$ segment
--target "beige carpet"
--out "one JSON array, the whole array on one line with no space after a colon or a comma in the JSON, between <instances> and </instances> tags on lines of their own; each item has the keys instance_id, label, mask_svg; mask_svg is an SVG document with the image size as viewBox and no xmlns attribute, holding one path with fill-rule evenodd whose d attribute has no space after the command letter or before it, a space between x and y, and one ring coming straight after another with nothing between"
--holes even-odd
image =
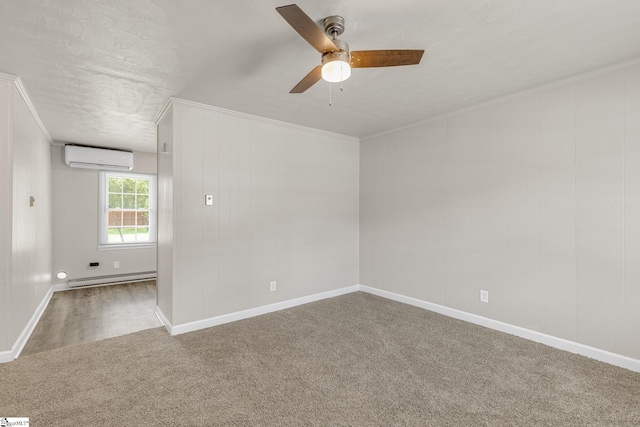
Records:
<instances>
[{"instance_id":1,"label":"beige carpet","mask_svg":"<svg viewBox=\"0 0 640 427\"><path fill-rule=\"evenodd\" d=\"M23 357L11 363L0 365L0 416L30 417L31 425L117 426L158 425L185 426L233 425L287 426L456 425L472 426L539 425L559 426L576 425L640 425L640 374L426 311L359 292L172 338L161 327L95 343L83 344Z\"/></svg>"}]
</instances>

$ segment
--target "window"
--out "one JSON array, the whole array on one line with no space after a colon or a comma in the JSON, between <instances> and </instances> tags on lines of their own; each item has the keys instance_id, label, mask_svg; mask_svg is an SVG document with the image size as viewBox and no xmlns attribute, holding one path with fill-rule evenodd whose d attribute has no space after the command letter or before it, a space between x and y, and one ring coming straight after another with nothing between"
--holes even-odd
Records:
<instances>
[{"instance_id":1,"label":"window","mask_svg":"<svg viewBox=\"0 0 640 427\"><path fill-rule=\"evenodd\" d=\"M156 241L156 221L155 176L151 175L100 172L100 236L99 243L100 247L148 245L154 245Z\"/></svg>"}]
</instances>

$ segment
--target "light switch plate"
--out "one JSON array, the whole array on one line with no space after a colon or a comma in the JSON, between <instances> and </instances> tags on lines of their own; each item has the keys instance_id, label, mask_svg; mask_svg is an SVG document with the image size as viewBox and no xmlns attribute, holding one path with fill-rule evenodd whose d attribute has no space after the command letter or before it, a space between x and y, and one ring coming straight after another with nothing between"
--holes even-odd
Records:
<instances>
[{"instance_id":1,"label":"light switch plate","mask_svg":"<svg viewBox=\"0 0 640 427\"><path fill-rule=\"evenodd\" d=\"M205 205L208 206L212 206L213 204L213 195L205 195Z\"/></svg>"}]
</instances>

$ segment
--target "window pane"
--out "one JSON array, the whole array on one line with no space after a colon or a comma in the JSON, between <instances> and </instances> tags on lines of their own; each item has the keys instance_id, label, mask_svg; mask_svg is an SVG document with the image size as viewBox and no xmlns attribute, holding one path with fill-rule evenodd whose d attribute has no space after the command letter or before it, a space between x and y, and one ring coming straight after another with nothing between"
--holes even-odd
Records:
<instances>
[{"instance_id":1,"label":"window pane","mask_svg":"<svg viewBox=\"0 0 640 427\"><path fill-rule=\"evenodd\" d=\"M149 229L147 228L138 228L137 230L138 232L137 237L137 241L142 242L148 242L149 240Z\"/></svg>"},{"instance_id":2,"label":"window pane","mask_svg":"<svg viewBox=\"0 0 640 427\"><path fill-rule=\"evenodd\" d=\"M122 195L118 194L109 194L109 209L118 208L122 208Z\"/></svg>"},{"instance_id":3,"label":"window pane","mask_svg":"<svg viewBox=\"0 0 640 427\"><path fill-rule=\"evenodd\" d=\"M124 242L135 242L136 240L136 233L135 228L130 228L126 227L124 228L123 229L123 238Z\"/></svg>"},{"instance_id":4,"label":"window pane","mask_svg":"<svg viewBox=\"0 0 640 427\"><path fill-rule=\"evenodd\" d=\"M137 224L138 226L142 226L149 225L149 212L138 212L137 215Z\"/></svg>"},{"instance_id":5,"label":"window pane","mask_svg":"<svg viewBox=\"0 0 640 427\"><path fill-rule=\"evenodd\" d=\"M127 178L128 179L124 179L123 186L123 192L126 193L131 193L131 194L135 193L136 184L136 180L135 179Z\"/></svg>"},{"instance_id":6,"label":"window pane","mask_svg":"<svg viewBox=\"0 0 640 427\"><path fill-rule=\"evenodd\" d=\"M131 194L131 195L127 194L123 195L123 208L126 209L135 209L135 195Z\"/></svg>"},{"instance_id":7,"label":"window pane","mask_svg":"<svg viewBox=\"0 0 640 427\"><path fill-rule=\"evenodd\" d=\"M122 211L118 210L109 210L108 213L109 217L108 226L120 226L123 224L122 221Z\"/></svg>"},{"instance_id":8,"label":"window pane","mask_svg":"<svg viewBox=\"0 0 640 427\"><path fill-rule=\"evenodd\" d=\"M149 207L149 196L142 195L138 195L137 198L137 209L148 209Z\"/></svg>"},{"instance_id":9,"label":"window pane","mask_svg":"<svg viewBox=\"0 0 640 427\"><path fill-rule=\"evenodd\" d=\"M140 194L149 194L149 180L144 179L140 179L138 180L137 181L137 193Z\"/></svg>"},{"instance_id":10,"label":"window pane","mask_svg":"<svg viewBox=\"0 0 640 427\"><path fill-rule=\"evenodd\" d=\"M109 192L116 193L121 193L122 191L123 180L120 178L109 178Z\"/></svg>"},{"instance_id":11,"label":"window pane","mask_svg":"<svg viewBox=\"0 0 640 427\"><path fill-rule=\"evenodd\" d=\"M135 226L136 224L136 212L134 211L130 211L126 210L128 211L123 211L123 225L128 226Z\"/></svg>"},{"instance_id":12,"label":"window pane","mask_svg":"<svg viewBox=\"0 0 640 427\"><path fill-rule=\"evenodd\" d=\"M122 228L110 228L108 232L108 243L121 243L124 241L122 237Z\"/></svg>"}]
</instances>

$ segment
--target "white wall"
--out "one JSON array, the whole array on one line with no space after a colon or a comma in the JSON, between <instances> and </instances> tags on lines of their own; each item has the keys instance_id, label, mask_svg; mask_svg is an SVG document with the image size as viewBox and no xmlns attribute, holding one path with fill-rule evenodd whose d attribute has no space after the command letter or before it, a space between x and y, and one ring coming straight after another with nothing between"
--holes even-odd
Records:
<instances>
[{"instance_id":1,"label":"white wall","mask_svg":"<svg viewBox=\"0 0 640 427\"><path fill-rule=\"evenodd\" d=\"M0 217L0 238L2 242L0 253L2 260L0 271L0 293L2 297L0 325L0 352L13 352L33 319L35 313L48 294L51 287L51 194L50 179L49 138L40 125L19 80L9 76L0 75L0 159L2 166L0 176L0 201L3 213ZM32 207L31 196L35 200Z\"/></svg>"},{"instance_id":2,"label":"white wall","mask_svg":"<svg viewBox=\"0 0 640 427\"><path fill-rule=\"evenodd\" d=\"M159 123L160 142L167 142L167 154L159 154L159 193L173 196L171 206L160 209L159 218L160 237L159 254L171 276L159 275L158 300L173 299L172 312L165 314L174 326L252 308L358 284L358 170L359 142L355 139L227 112L205 106L174 100L173 109ZM204 194L214 194L214 206L204 206ZM277 280L277 292L269 292L269 283ZM169 287L173 294L167 298L163 294ZM163 132L172 132L172 137L163 137Z\"/></svg>"},{"instance_id":3,"label":"white wall","mask_svg":"<svg viewBox=\"0 0 640 427\"><path fill-rule=\"evenodd\" d=\"M10 133L10 117L9 112L11 108L10 104L12 87L11 81L2 79L0 74L0 352L10 350L13 343L9 343L8 336L8 326L10 315L8 308L10 302L9 297L10 293L12 249L11 237L12 233L12 177Z\"/></svg>"},{"instance_id":4,"label":"white wall","mask_svg":"<svg viewBox=\"0 0 640 427\"><path fill-rule=\"evenodd\" d=\"M157 240L158 244L157 261L157 304L162 313L170 320L173 318L173 261L174 257L173 244L174 205L173 188L173 156L171 152L174 146L173 141L174 132L173 119L173 107L170 106L157 127L159 147L157 161L158 214Z\"/></svg>"},{"instance_id":5,"label":"white wall","mask_svg":"<svg viewBox=\"0 0 640 427\"><path fill-rule=\"evenodd\" d=\"M487 317L623 355L640 360L640 65L559 85L372 138L361 142L360 275L362 284ZM490 301L487 305L479 301L479 290L489 290Z\"/></svg>"},{"instance_id":6,"label":"white wall","mask_svg":"<svg viewBox=\"0 0 640 427\"><path fill-rule=\"evenodd\" d=\"M70 168L64 162L64 148L59 146L51 146L50 159L52 174L53 214L53 243L52 278L54 283L64 283L72 279L152 271L156 271L156 247L98 250L99 223L98 219L99 205L99 171L90 169ZM156 153L134 153L134 172L156 174ZM56 274L60 271L66 271L68 275L64 280L57 279ZM99 262L99 267L90 267L89 262ZM119 261L119 268L114 268L114 261Z\"/></svg>"}]
</instances>

